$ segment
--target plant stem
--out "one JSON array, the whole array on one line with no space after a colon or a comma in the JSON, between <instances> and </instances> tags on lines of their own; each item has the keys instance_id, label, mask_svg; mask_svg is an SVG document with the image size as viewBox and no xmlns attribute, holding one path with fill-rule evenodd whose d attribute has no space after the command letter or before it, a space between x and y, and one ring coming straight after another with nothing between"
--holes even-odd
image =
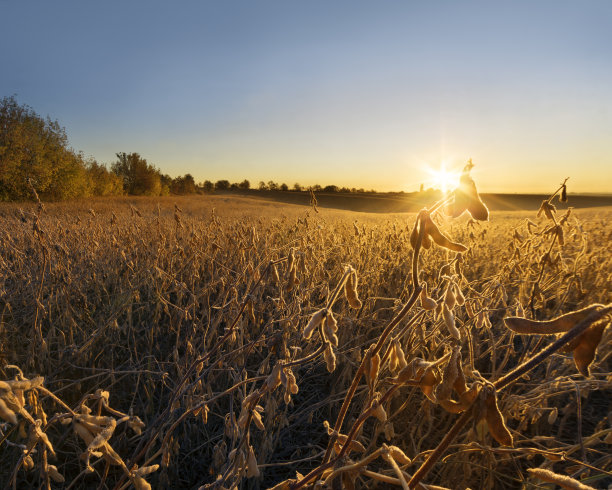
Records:
<instances>
[{"instance_id":1,"label":"plant stem","mask_svg":"<svg viewBox=\"0 0 612 490\"><path fill-rule=\"evenodd\" d=\"M540 352L527 361L496 381L493 385L498 390L502 389L518 379L523 375L541 363L566 344L570 342L585 331L592 324L611 312L612 312L612 304L608 304L599 310L593 312L545 349ZM474 411L474 403L457 420L451 429L446 435L413 476L409 483L410 488L415 488L418 483L424 478L472 416Z\"/></svg>"}]
</instances>

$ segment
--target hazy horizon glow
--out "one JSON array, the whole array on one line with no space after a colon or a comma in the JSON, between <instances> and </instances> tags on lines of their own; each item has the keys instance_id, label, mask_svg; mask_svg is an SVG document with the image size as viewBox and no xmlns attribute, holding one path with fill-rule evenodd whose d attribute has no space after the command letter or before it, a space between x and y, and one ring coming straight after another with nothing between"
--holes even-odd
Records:
<instances>
[{"instance_id":1,"label":"hazy horizon glow","mask_svg":"<svg viewBox=\"0 0 612 490\"><path fill-rule=\"evenodd\" d=\"M114 161L116 152L137 152L172 177L190 172L197 180L264 181L345 186L388 191L414 191L430 177L425 168L439 169L443 161L448 171L459 172L470 157L474 162L473 176L481 192L550 192L568 175L570 192L612 192L612 1L475 2L328 1L289 2L278 0L248 1L122 2L38 1L24 2L0 0L0 15L5 20L0 35L0 97L16 94L19 101L65 125L72 146L106 164Z\"/></svg>"}]
</instances>

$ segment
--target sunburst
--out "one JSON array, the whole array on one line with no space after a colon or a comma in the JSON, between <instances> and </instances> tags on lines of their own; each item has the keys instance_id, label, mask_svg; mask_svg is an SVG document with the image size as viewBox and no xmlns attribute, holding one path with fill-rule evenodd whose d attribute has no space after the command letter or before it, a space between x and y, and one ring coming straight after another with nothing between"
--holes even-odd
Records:
<instances>
[{"instance_id":1,"label":"sunburst","mask_svg":"<svg viewBox=\"0 0 612 490\"><path fill-rule=\"evenodd\" d=\"M440 190L445 194L449 191L454 189L458 186L460 173L447 170L445 162L441 162L439 170L429 166L425 169L429 177L428 181L431 186Z\"/></svg>"}]
</instances>

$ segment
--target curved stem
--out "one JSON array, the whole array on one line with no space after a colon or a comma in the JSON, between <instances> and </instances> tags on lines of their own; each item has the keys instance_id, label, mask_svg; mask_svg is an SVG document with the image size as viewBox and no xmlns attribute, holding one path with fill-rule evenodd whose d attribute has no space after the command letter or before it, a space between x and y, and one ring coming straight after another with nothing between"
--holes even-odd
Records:
<instances>
[{"instance_id":1,"label":"curved stem","mask_svg":"<svg viewBox=\"0 0 612 490\"><path fill-rule=\"evenodd\" d=\"M223 344L232 334L235 327L245 310L249 299L273 265L285 261L286 257L275 261L270 261L258 279L245 297L238 312L229 327L225 335L213 346L211 350L196 360L191 364L175 389L171 395L166 407L153 423L152 428L158 423L167 419L169 413L174 402L179 395L184 385L189 377L195 370L197 366L209 358L219 350ZM128 466L131 467L140 460L155 440L161 430L161 425L152 434L146 442L143 439L136 449L136 454L129 462ZM113 489L115 490L119 489L126 478L122 477Z\"/></svg>"},{"instance_id":2,"label":"curved stem","mask_svg":"<svg viewBox=\"0 0 612 490\"><path fill-rule=\"evenodd\" d=\"M355 437L359 429L363 424L372 414L375 409L375 405L372 405L361 414L347 435L347 440L344 442L341 450L336 457L331 460L320 465L305 476L298 482L289 487L292 490L297 490L305 486L311 480L321 474L327 469L333 466L335 462L343 458L347 453L350 447L352 441ZM403 386L398 384L391 387L381 398L376 404L382 404L389 400L398 389ZM329 439L336 441L333 436Z\"/></svg>"},{"instance_id":3,"label":"curved stem","mask_svg":"<svg viewBox=\"0 0 612 490\"><path fill-rule=\"evenodd\" d=\"M318 349L314 352L306 357L282 364L283 368L291 367L308 362L314 359L324 351L327 343L322 343Z\"/></svg>"},{"instance_id":4,"label":"curved stem","mask_svg":"<svg viewBox=\"0 0 612 490\"><path fill-rule=\"evenodd\" d=\"M424 235L424 227L421 223L421 219L419 214L414 225L419 227L419 231L413 254L412 265L412 272L414 288L413 292L407 303L401 310L389 323L379 338L370 355L375 355L381 350L384 343L391 332L401 321L405 317L417 300L422 288L418 281L418 262L419 254ZM369 357L364 355L357 372L343 401L338 417L334 426L334 430L337 434L342 426L345 417L360 380L365 370L365 363L369 361ZM328 462L331 455L331 450L336 439L332 436L328 444L322 463L324 465Z\"/></svg>"},{"instance_id":5,"label":"curved stem","mask_svg":"<svg viewBox=\"0 0 612 490\"><path fill-rule=\"evenodd\" d=\"M566 177L563 182L559 187L546 201L550 203L554 198L563 188L563 187L569 179L569 177Z\"/></svg>"},{"instance_id":6,"label":"curved stem","mask_svg":"<svg viewBox=\"0 0 612 490\"><path fill-rule=\"evenodd\" d=\"M331 310L340 293L348 278L352 270L352 267L348 266L344 274L331 295L328 300L326 306L327 309Z\"/></svg>"}]
</instances>

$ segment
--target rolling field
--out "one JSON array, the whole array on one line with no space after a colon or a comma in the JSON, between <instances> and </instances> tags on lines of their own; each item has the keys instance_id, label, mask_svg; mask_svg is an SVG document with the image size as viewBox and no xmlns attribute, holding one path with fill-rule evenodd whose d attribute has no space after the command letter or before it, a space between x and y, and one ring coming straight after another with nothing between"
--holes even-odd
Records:
<instances>
[{"instance_id":1,"label":"rolling field","mask_svg":"<svg viewBox=\"0 0 612 490\"><path fill-rule=\"evenodd\" d=\"M319 481L317 488L555 488L544 480L570 477L588 488L607 488L612 482L612 330L609 326L612 276L612 207L601 207L537 215L532 211L493 211L488 222L477 222L466 214L453 220L438 212L417 217L417 213L375 214L315 208L236 196L118 198L48 204L0 204L0 488L270 488L306 488Z\"/></svg>"}]
</instances>

